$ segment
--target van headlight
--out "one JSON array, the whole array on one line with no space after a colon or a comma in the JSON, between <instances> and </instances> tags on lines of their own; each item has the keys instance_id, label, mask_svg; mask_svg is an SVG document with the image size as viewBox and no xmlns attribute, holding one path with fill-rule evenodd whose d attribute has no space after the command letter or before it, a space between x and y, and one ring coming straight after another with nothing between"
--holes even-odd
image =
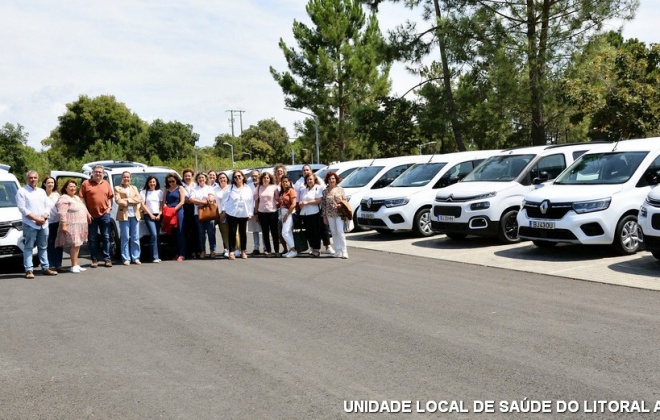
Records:
<instances>
[{"instance_id":1,"label":"van headlight","mask_svg":"<svg viewBox=\"0 0 660 420\"><path fill-rule=\"evenodd\" d=\"M471 197L471 200L481 200L491 198L496 196L497 192L488 192L490 193L483 194L473 197Z\"/></svg>"},{"instance_id":2,"label":"van headlight","mask_svg":"<svg viewBox=\"0 0 660 420\"><path fill-rule=\"evenodd\" d=\"M11 226L17 230L20 231L24 230L23 229L23 225L22 221L18 220L20 221L15 221L11 222Z\"/></svg>"},{"instance_id":3,"label":"van headlight","mask_svg":"<svg viewBox=\"0 0 660 420\"><path fill-rule=\"evenodd\" d=\"M384 200L384 206L388 208L402 206L406 205L409 201L409 197L405 197L403 198L397 198Z\"/></svg>"},{"instance_id":4,"label":"van headlight","mask_svg":"<svg viewBox=\"0 0 660 420\"><path fill-rule=\"evenodd\" d=\"M579 202L573 203L572 207L575 212L579 214L601 211L606 210L609 206L611 202L611 196L610 198L599 200L583 202Z\"/></svg>"}]
</instances>

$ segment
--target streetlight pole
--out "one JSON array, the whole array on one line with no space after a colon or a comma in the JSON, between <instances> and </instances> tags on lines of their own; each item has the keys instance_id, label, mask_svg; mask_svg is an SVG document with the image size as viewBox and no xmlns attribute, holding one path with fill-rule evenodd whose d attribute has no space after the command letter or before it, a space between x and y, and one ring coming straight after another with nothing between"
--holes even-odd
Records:
<instances>
[{"instance_id":1,"label":"streetlight pole","mask_svg":"<svg viewBox=\"0 0 660 420\"><path fill-rule=\"evenodd\" d=\"M223 144L229 146L231 149L231 153L232 169L234 168L234 156L233 145L227 142L223 142Z\"/></svg>"},{"instance_id":2,"label":"streetlight pole","mask_svg":"<svg viewBox=\"0 0 660 420\"><path fill-rule=\"evenodd\" d=\"M288 107L283 108L290 111L292 111L297 112L310 116L314 119L315 125L315 134L316 154L317 164L320 164L320 160L319 139L319 123L318 116L312 113L307 112L294 108Z\"/></svg>"},{"instance_id":3,"label":"streetlight pole","mask_svg":"<svg viewBox=\"0 0 660 420\"><path fill-rule=\"evenodd\" d=\"M251 160L252 158L252 153L247 152L243 152L243 155L248 155Z\"/></svg>"},{"instance_id":4,"label":"streetlight pole","mask_svg":"<svg viewBox=\"0 0 660 420\"><path fill-rule=\"evenodd\" d=\"M423 154L422 153L422 147L423 147L427 145L435 144L437 143L436 141L432 141L430 142L424 143L420 145L419 146L419 155Z\"/></svg>"}]
</instances>

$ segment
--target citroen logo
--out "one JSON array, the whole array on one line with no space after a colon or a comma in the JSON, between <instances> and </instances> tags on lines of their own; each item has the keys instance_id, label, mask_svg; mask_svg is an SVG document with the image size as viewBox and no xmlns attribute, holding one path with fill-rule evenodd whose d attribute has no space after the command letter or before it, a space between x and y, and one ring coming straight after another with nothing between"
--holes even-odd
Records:
<instances>
[{"instance_id":1,"label":"citroen logo","mask_svg":"<svg viewBox=\"0 0 660 420\"><path fill-rule=\"evenodd\" d=\"M540 205L539 207L541 214L545 215L549 207L549 202L548 200L544 200Z\"/></svg>"},{"instance_id":2,"label":"citroen logo","mask_svg":"<svg viewBox=\"0 0 660 420\"><path fill-rule=\"evenodd\" d=\"M453 201L453 194L450 194L447 198L447 200L445 200L449 202Z\"/></svg>"},{"instance_id":3,"label":"citroen logo","mask_svg":"<svg viewBox=\"0 0 660 420\"><path fill-rule=\"evenodd\" d=\"M367 208L371 208L373 202L372 198L369 198L366 203L367 204Z\"/></svg>"}]
</instances>

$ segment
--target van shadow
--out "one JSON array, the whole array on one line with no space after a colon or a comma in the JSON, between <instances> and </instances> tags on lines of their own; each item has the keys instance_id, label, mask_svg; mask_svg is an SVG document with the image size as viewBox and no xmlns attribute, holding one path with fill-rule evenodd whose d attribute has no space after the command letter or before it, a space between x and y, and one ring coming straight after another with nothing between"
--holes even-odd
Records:
<instances>
[{"instance_id":1,"label":"van shadow","mask_svg":"<svg viewBox=\"0 0 660 420\"><path fill-rule=\"evenodd\" d=\"M516 248L508 248L495 252L495 255L500 256L505 258L520 259L531 261L557 261L568 262L591 261L599 260L607 258L614 258L619 257L608 246L593 246L570 244L558 244L551 248L541 248L536 246L531 242L527 241Z\"/></svg>"},{"instance_id":2,"label":"van shadow","mask_svg":"<svg viewBox=\"0 0 660 420\"><path fill-rule=\"evenodd\" d=\"M628 261L616 263L609 265L608 268L619 273L638 275L660 280L660 261L647 252L641 252L642 257L634 260L633 262Z\"/></svg>"}]
</instances>

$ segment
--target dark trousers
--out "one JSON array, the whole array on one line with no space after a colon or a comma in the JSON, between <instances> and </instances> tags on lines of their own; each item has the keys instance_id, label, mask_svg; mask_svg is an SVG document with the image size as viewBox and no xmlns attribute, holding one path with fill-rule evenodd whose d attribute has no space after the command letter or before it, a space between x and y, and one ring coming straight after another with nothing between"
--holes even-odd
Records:
<instances>
[{"instance_id":1,"label":"dark trousers","mask_svg":"<svg viewBox=\"0 0 660 420\"><path fill-rule=\"evenodd\" d=\"M323 217L320 211L318 214L319 215L320 225L320 230L322 242L325 247L327 247L331 245L330 238L329 226L323 222Z\"/></svg>"},{"instance_id":2,"label":"dark trousers","mask_svg":"<svg viewBox=\"0 0 660 420\"><path fill-rule=\"evenodd\" d=\"M230 252L236 250L236 233L237 227L240 243L241 251L245 251L247 244L247 227L248 217L242 218L227 215L227 222L229 230L228 234L229 248Z\"/></svg>"},{"instance_id":3,"label":"dark trousers","mask_svg":"<svg viewBox=\"0 0 660 420\"><path fill-rule=\"evenodd\" d=\"M59 222L49 223L49 231L47 252L49 264L49 268L54 269L62 267L63 253L63 247L55 247L55 243L58 230L59 226Z\"/></svg>"},{"instance_id":4,"label":"dark trousers","mask_svg":"<svg viewBox=\"0 0 660 420\"><path fill-rule=\"evenodd\" d=\"M184 220L183 229L184 227L185 248L187 253L186 257L194 256L200 252L198 227L195 219L194 210L194 204L184 204L183 208Z\"/></svg>"},{"instance_id":5,"label":"dark trousers","mask_svg":"<svg viewBox=\"0 0 660 420\"><path fill-rule=\"evenodd\" d=\"M312 215L302 215L300 216L304 224L306 232L307 239L310 246L314 251L320 249L321 243L321 225L325 226L320 218L320 212Z\"/></svg>"},{"instance_id":6,"label":"dark trousers","mask_svg":"<svg viewBox=\"0 0 660 420\"><path fill-rule=\"evenodd\" d=\"M259 212L258 215L262 231L262 236L264 247L265 252L279 252L279 246L278 217L277 212L268 212L270 213ZM269 236L269 232L272 237L273 243L273 248L271 249L270 241Z\"/></svg>"}]
</instances>

